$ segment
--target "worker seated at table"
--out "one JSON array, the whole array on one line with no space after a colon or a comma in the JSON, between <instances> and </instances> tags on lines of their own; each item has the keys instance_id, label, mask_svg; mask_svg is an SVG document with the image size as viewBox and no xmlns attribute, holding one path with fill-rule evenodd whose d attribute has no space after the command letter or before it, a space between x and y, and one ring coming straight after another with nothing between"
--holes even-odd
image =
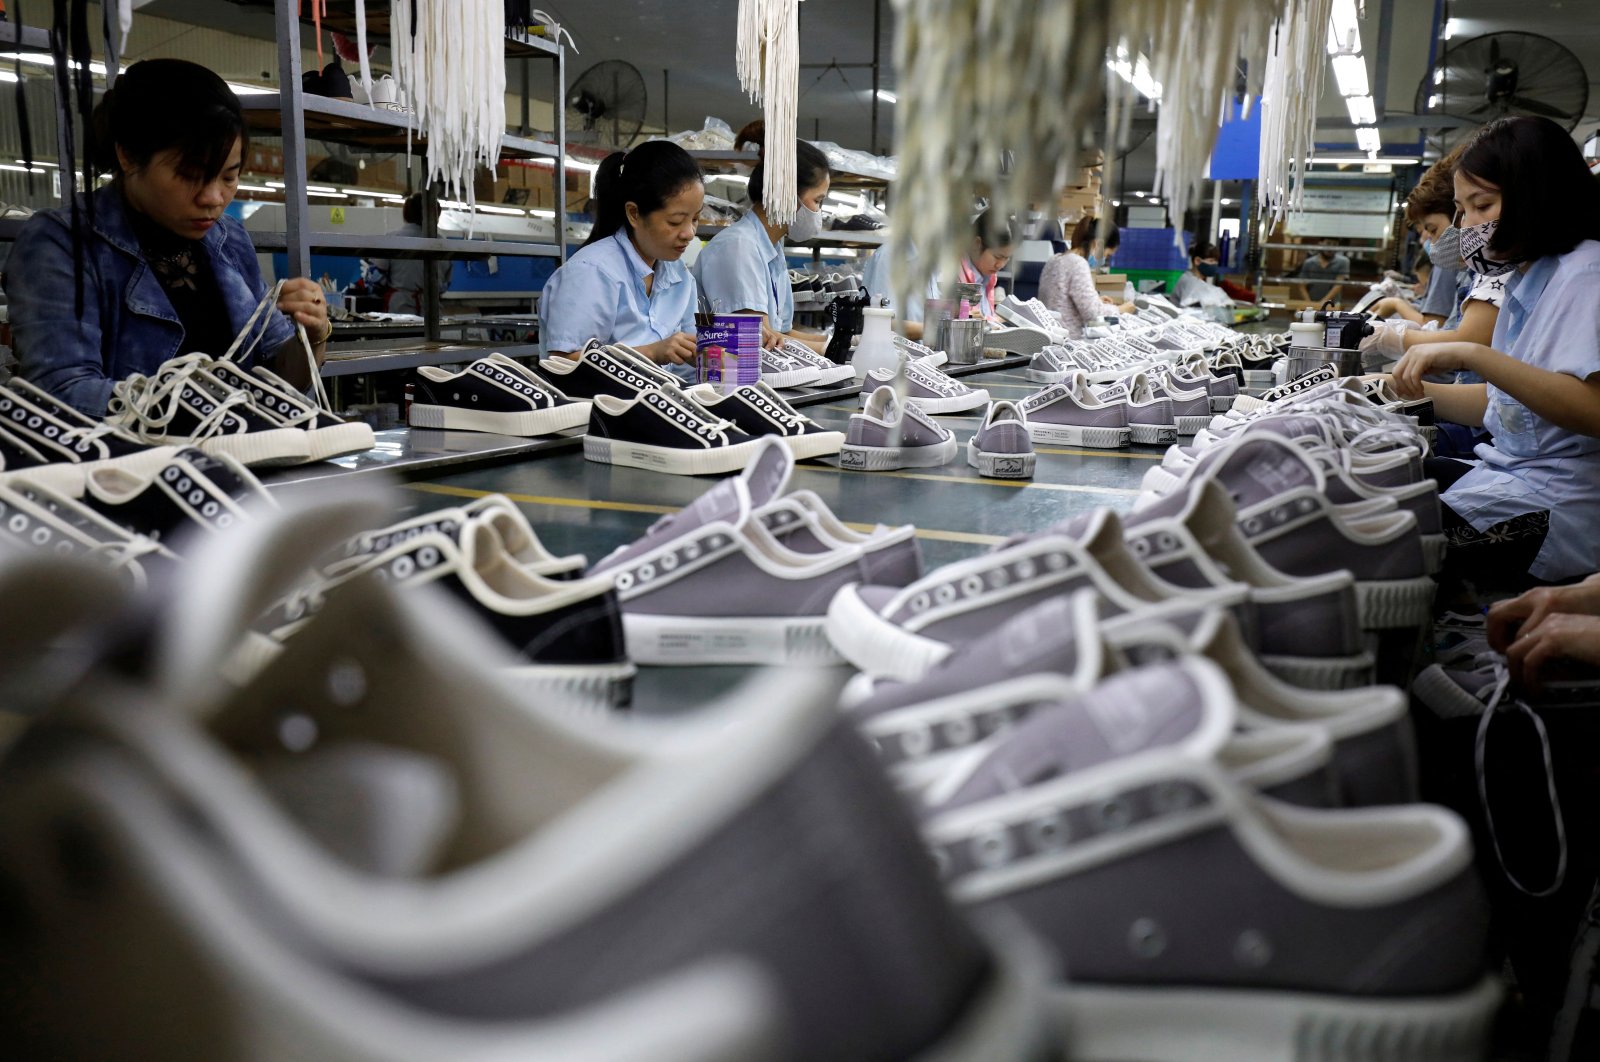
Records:
<instances>
[{"instance_id":1,"label":"worker seated at table","mask_svg":"<svg viewBox=\"0 0 1600 1062\"><path fill-rule=\"evenodd\" d=\"M696 280L680 260L695 237L704 197L703 178L697 163L684 149L666 141L647 141L627 153L615 152L601 163L594 177L595 224L585 244L547 281L540 301L541 341L546 354L575 357L590 339L627 344L691 383L695 377L695 315L698 301Z\"/></svg>"},{"instance_id":2,"label":"worker seated at table","mask_svg":"<svg viewBox=\"0 0 1600 1062\"><path fill-rule=\"evenodd\" d=\"M785 337L797 339L821 353L828 343L827 336L794 328L794 299L782 242L787 237L801 242L817 238L822 230L821 205L831 186L831 173L826 156L811 144L798 139L793 143L798 204L791 221L774 224L763 200L767 152L763 122L756 121L742 129L736 141L736 150L748 142L761 146L761 161L753 168L747 188L753 207L738 221L719 232L701 251L693 270L713 313L752 314L763 317L763 347L779 347Z\"/></svg>"},{"instance_id":3,"label":"worker seated at table","mask_svg":"<svg viewBox=\"0 0 1600 1062\"><path fill-rule=\"evenodd\" d=\"M76 240L71 206L35 214L23 227L6 262L4 279L19 375L86 415L104 417L116 383L135 374L151 374L171 358L195 352L223 355L269 291L260 274L256 250L240 222L224 214L237 190L248 138L238 98L214 72L185 60L151 59L132 64L105 93L95 111L96 139L106 152L99 168L114 175L110 185L78 196ZM331 329L322 287L308 278L286 280L264 325L258 324L260 359L296 386L309 387L311 366L294 325L303 324L319 364Z\"/></svg>"},{"instance_id":4,"label":"worker seated at table","mask_svg":"<svg viewBox=\"0 0 1600 1062\"><path fill-rule=\"evenodd\" d=\"M1172 296L1172 301L1179 306L1228 307L1233 305L1233 298L1216 285L1221 273L1219 250L1214 243L1196 243L1191 249L1189 257L1190 267L1180 276Z\"/></svg>"},{"instance_id":5,"label":"worker seated at table","mask_svg":"<svg viewBox=\"0 0 1600 1062\"><path fill-rule=\"evenodd\" d=\"M418 258L376 258L371 262L385 276L387 290L385 308L387 313L417 315L423 314L426 260ZM426 197L420 192L407 196L402 209L403 223L393 231L392 235L415 238L425 238L427 233L422 223ZM452 268L449 260L439 259L432 262L441 295L448 289ZM435 228L441 211L435 200L431 206Z\"/></svg>"},{"instance_id":6,"label":"worker seated at table","mask_svg":"<svg viewBox=\"0 0 1600 1062\"><path fill-rule=\"evenodd\" d=\"M1295 275L1300 278L1309 278L1323 280L1344 281L1350 278L1351 263L1348 256L1334 253L1327 245L1320 247L1302 263ZM1335 283L1312 283L1298 285L1301 298L1321 305L1331 299L1337 303L1342 293L1342 285Z\"/></svg>"}]
</instances>

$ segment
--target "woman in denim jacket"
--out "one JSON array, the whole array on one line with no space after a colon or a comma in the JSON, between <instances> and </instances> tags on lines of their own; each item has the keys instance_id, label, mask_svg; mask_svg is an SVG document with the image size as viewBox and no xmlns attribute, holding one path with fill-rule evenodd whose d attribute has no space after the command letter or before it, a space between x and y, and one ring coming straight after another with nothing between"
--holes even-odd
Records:
<instances>
[{"instance_id":1,"label":"woman in denim jacket","mask_svg":"<svg viewBox=\"0 0 1600 1062\"><path fill-rule=\"evenodd\" d=\"M247 141L239 100L216 73L180 60L146 60L128 67L95 110L97 140L107 151L103 168L115 174L112 184L94 192L78 198L82 248L75 254L70 208L37 213L23 228L5 265L4 281L20 375L85 414L103 418L115 383L136 373L151 374L170 358L198 351L221 356L266 294L253 245L239 221L222 214L236 193ZM305 326L319 363L331 329L322 290L314 281L300 277L284 283L275 313L269 313L256 356L298 387L310 386L310 368L294 331L295 322Z\"/></svg>"}]
</instances>

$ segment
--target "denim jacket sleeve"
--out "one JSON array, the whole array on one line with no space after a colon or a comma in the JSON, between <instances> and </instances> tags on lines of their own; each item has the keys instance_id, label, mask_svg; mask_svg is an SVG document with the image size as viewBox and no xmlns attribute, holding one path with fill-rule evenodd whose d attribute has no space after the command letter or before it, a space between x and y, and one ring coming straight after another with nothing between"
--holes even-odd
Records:
<instances>
[{"instance_id":1,"label":"denim jacket sleeve","mask_svg":"<svg viewBox=\"0 0 1600 1062\"><path fill-rule=\"evenodd\" d=\"M113 388L104 363L101 324L101 282L92 255L83 256L83 305L81 315L76 305L77 279L70 230L50 217L38 216L23 227L6 262L5 279L14 344L22 375L81 412L94 417L105 417Z\"/></svg>"}]
</instances>

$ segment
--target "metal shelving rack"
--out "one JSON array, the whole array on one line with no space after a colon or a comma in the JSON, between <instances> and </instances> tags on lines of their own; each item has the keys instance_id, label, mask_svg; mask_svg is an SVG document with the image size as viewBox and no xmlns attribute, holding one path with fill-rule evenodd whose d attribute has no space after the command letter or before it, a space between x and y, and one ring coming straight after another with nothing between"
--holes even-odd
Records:
<instances>
[{"instance_id":1,"label":"metal shelving rack","mask_svg":"<svg viewBox=\"0 0 1600 1062\"><path fill-rule=\"evenodd\" d=\"M565 53L561 43L534 36L510 35L506 38L507 58L525 62L546 59L552 63L553 85L554 143L508 134L502 140L502 157L552 159L555 170L555 243L438 238L431 212L425 216L426 238L382 237L312 232L308 220L307 133L326 141L379 149L403 150L407 145L409 116L366 105L307 94L302 91L301 27L312 20L299 14L297 0L272 0L278 49L280 93L243 97L246 120L255 131L281 136L284 167L285 230L281 232L251 234L259 250L285 252L290 276L309 276L311 252L380 253L387 257L448 258L521 255L566 258ZM330 350L325 376L405 368L422 364L470 360L473 348L440 343L441 300L437 278L431 269L425 271L423 349L397 350L391 366L376 353ZM354 0L335 0L321 22L325 30L354 33ZM389 30L386 12L368 12L368 40L384 40ZM411 134L411 139L425 148L425 141Z\"/></svg>"}]
</instances>

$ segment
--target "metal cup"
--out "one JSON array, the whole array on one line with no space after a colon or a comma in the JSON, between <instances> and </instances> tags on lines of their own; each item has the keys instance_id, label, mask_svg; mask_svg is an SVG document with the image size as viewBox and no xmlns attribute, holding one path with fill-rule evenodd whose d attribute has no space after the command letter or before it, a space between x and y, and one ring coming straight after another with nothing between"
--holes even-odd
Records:
<instances>
[{"instance_id":1,"label":"metal cup","mask_svg":"<svg viewBox=\"0 0 1600 1062\"><path fill-rule=\"evenodd\" d=\"M981 359L987 331L987 322L981 319L952 320L948 323L945 348L949 363L955 365L974 365Z\"/></svg>"}]
</instances>

